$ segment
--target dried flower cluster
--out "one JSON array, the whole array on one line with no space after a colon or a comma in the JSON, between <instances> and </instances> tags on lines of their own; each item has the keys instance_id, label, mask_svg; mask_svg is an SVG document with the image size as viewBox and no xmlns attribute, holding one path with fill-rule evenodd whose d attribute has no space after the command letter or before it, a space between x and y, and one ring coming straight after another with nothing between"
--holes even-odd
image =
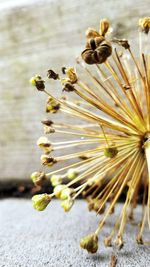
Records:
<instances>
[{"instance_id":1,"label":"dried flower cluster","mask_svg":"<svg viewBox=\"0 0 150 267\"><path fill-rule=\"evenodd\" d=\"M48 70L47 77L61 82L63 95L59 99L46 90L45 81L41 76L37 75L31 79L31 84L48 95L46 106L46 112L51 114L61 112L75 119L72 123L67 122L68 116L62 121L53 122L51 118L43 120L44 130L45 136L40 137L36 144L44 151L41 157L42 165L50 167L58 163L62 164L61 168L53 170L48 173L40 172L36 172L32 173L31 178L35 185L41 186L44 181L49 179L54 188L53 194L40 194L33 197L33 204L34 208L40 211L44 210L54 196L60 200L64 211L68 212L74 204L76 198L81 195L87 200L90 211L96 211L97 214L103 214L97 229L87 236L81 239L80 246L89 252L94 253L98 250L98 237L107 219L114 211L116 203L124 190L126 191L126 198L117 220L109 236L105 237L104 244L107 246L114 244L120 249L124 246L123 235L126 223L128 219L133 219L133 211L136 207L140 194L141 188L143 188L142 195L142 206L141 219L136 240L140 244L146 243L143 239L143 231L146 223L150 229L150 56L148 53L148 35L150 27L150 17L139 19L139 51L137 56L133 51L128 40L124 39L111 38L109 21L105 19L100 21L100 28L99 32L94 29L89 28L86 32L86 41L85 48L81 55L77 60L78 75L74 68L62 67L62 75L52 70ZM60 138L58 142L51 142L45 135L59 133ZM74 152L68 152L69 149L74 149L78 149ZM61 154L56 153L58 150Z\"/></svg>"}]
</instances>

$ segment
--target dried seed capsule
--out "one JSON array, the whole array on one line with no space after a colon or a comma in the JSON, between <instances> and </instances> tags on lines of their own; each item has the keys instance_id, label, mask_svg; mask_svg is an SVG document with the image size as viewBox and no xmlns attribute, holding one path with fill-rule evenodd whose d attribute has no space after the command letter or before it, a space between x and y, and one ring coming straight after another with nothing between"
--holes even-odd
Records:
<instances>
[{"instance_id":1,"label":"dried seed capsule","mask_svg":"<svg viewBox=\"0 0 150 267\"><path fill-rule=\"evenodd\" d=\"M145 17L140 19L139 20L139 24L140 28L144 33L148 34L148 33L150 29L150 17Z\"/></svg>"},{"instance_id":2,"label":"dried seed capsule","mask_svg":"<svg viewBox=\"0 0 150 267\"><path fill-rule=\"evenodd\" d=\"M49 97L47 101L46 110L47 113L55 113L60 109L60 105L56 100L51 97Z\"/></svg>"},{"instance_id":3,"label":"dried seed capsule","mask_svg":"<svg viewBox=\"0 0 150 267\"><path fill-rule=\"evenodd\" d=\"M46 178L45 173L41 172L33 172L31 175L31 179L34 184L35 185L37 186L41 186L44 180L45 182Z\"/></svg>"},{"instance_id":4,"label":"dried seed capsule","mask_svg":"<svg viewBox=\"0 0 150 267\"><path fill-rule=\"evenodd\" d=\"M107 59L112 53L112 47L110 43L104 40L106 39L99 37L98 37L94 39L92 39L90 40L89 45L90 48L85 49L82 53L81 56L86 63L89 64L100 64L104 63Z\"/></svg>"},{"instance_id":5,"label":"dried seed capsule","mask_svg":"<svg viewBox=\"0 0 150 267\"><path fill-rule=\"evenodd\" d=\"M52 157L50 157L46 155L42 155L41 157L41 161L42 165L45 165L50 167L54 165L57 161Z\"/></svg>"},{"instance_id":6,"label":"dried seed capsule","mask_svg":"<svg viewBox=\"0 0 150 267\"><path fill-rule=\"evenodd\" d=\"M111 158L115 157L118 153L118 151L116 147L107 147L109 148L105 148L104 153L105 156Z\"/></svg>"},{"instance_id":7,"label":"dried seed capsule","mask_svg":"<svg viewBox=\"0 0 150 267\"><path fill-rule=\"evenodd\" d=\"M31 86L32 84L34 86L38 89L36 90L43 91L44 91L45 87L45 82L46 81L42 80L41 76L37 75L33 77L30 79Z\"/></svg>"},{"instance_id":8,"label":"dried seed capsule","mask_svg":"<svg viewBox=\"0 0 150 267\"><path fill-rule=\"evenodd\" d=\"M75 89L73 85L70 83L68 82L64 85L63 90L63 91L70 92L74 91Z\"/></svg>"},{"instance_id":9,"label":"dried seed capsule","mask_svg":"<svg viewBox=\"0 0 150 267\"><path fill-rule=\"evenodd\" d=\"M51 176L50 181L53 187L54 187L62 183L62 179L61 175L55 175L55 174Z\"/></svg>"},{"instance_id":10,"label":"dried seed capsule","mask_svg":"<svg viewBox=\"0 0 150 267\"><path fill-rule=\"evenodd\" d=\"M74 69L75 68L66 68L65 72L68 78L69 78L69 82L72 84L76 83L78 78L77 79L77 75Z\"/></svg>"},{"instance_id":11,"label":"dried seed capsule","mask_svg":"<svg viewBox=\"0 0 150 267\"><path fill-rule=\"evenodd\" d=\"M67 173L67 178L71 180L75 179L78 175L78 172L74 169L72 168L68 170Z\"/></svg>"},{"instance_id":12,"label":"dried seed capsule","mask_svg":"<svg viewBox=\"0 0 150 267\"><path fill-rule=\"evenodd\" d=\"M44 119L46 120L42 120L41 123L47 126L51 126L53 123L54 122L48 119Z\"/></svg>"},{"instance_id":13,"label":"dried seed capsule","mask_svg":"<svg viewBox=\"0 0 150 267\"><path fill-rule=\"evenodd\" d=\"M72 207L74 203L74 200L70 198L70 199L63 200L61 203L61 205L64 209L65 212L71 211L70 210Z\"/></svg>"},{"instance_id":14,"label":"dried seed capsule","mask_svg":"<svg viewBox=\"0 0 150 267\"><path fill-rule=\"evenodd\" d=\"M88 28L85 33L87 39L92 38L94 38L100 36L98 32L94 29L92 28Z\"/></svg>"},{"instance_id":15,"label":"dried seed capsule","mask_svg":"<svg viewBox=\"0 0 150 267\"><path fill-rule=\"evenodd\" d=\"M50 79L58 80L59 79L59 75L52 70L50 68L47 72L47 77Z\"/></svg>"},{"instance_id":16,"label":"dried seed capsule","mask_svg":"<svg viewBox=\"0 0 150 267\"><path fill-rule=\"evenodd\" d=\"M98 249L98 236L94 233L92 234L91 234L81 239L80 244L81 248L85 249L89 252L92 253L96 253Z\"/></svg>"},{"instance_id":17,"label":"dried seed capsule","mask_svg":"<svg viewBox=\"0 0 150 267\"><path fill-rule=\"evenodd\" d=\"M100 21L100 35L105 36L108 31L110 25L109 21L105 18L101 20Z\"/></svg>"}]
</instances>

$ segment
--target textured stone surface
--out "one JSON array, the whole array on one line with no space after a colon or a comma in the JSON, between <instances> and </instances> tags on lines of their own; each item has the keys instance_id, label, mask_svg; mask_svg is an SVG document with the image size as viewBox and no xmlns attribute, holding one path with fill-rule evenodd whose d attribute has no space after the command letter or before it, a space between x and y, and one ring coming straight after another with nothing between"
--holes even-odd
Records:
<instances>
[{"instance_id":1,"label":"textured stone surface","mask_svg":"<svg viewBox=\"0 0 150 267\"><path fill-rule=\"evenodd\" d=\"M122 1L118 0L99 1L95 0L72 0L68 1L62 0L47 0L43 1L35 0L12 1L8 0L1 0L0 3L0 66L1 79L0 88L0 122L1 126L0 145L1 162L0 166L0 179L17 179L28 178L31 172L39 168L39 157L40 153L35 144L37 139L42 133L42 129L40 121L44 116L44 104L45 98L42 94L40 95L29 87L28 81L31 76L37 73L44 74L47 69L51 67L57 70L63 65L72 65L75 61L75 57L79 55L84 43L84 32L87 27L98 27L99 19L103 17L108 17L113 24L115 34L120 37L134 36L138 18L147 14L147 10L149 10L149 0L138 0L134 1L126 0ZM53 85L49 87L53 89Z\"/></svg>"},{"instance_id":2,"label":"textured stone surface","mask_svg":"<svg viewBox=\"0 0 150 267\"><path fill-rule=\"evenodd\" d=\"M10 199L0 201L0 267L54 267L107 267L110 261L110 256L114 253L118 258L117 267L150 267L150 247L146 246L137 246L135 242L135 236L137 232L137 225L127 225L124 238L125 240L125 246L120 252L116 251L111 248L105 248L103 244L103 238L110 232L118 214L120 214L121 204L118 205L116 211L116 215L113 215L109 220L100 236L99 245L99 250L95 255L91 255L79 248L79 244L80 238L96 229L99 219L94 213L88 213L86 204L82 200L78 200L69 214L64 213L57 200L52 202L46 211L40 213L32 209L31 201L27 200L21 200ZM139 223L140 217L140 207L137 207L136 219ZM150 240L150 237L148 229L145 232L145 239Z\"/></svg>"}]
</instances>

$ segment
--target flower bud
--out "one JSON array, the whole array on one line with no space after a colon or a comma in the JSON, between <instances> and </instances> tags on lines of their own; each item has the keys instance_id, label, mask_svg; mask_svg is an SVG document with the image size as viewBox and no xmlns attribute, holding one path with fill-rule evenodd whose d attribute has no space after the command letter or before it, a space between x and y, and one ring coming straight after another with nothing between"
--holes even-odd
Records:
<instances>
[{"instance_id":1,"label":"flower bud","mask_svg":"<svg viewBox=\"0 0 150 267\"><path fill-rule=\"evenodd\" d=\"M75 169L71 168L67 171L67 178L71 180L75 179L78 175L78 173Z\"/></svg>"},{"instance_id":2,"label":"flower bud","mask_svg":"<svg viewBox=\"0 0 150 267\"><path fill-rule=\"evenodd\" d=\"M60 184L61 184L62 180L62 179L61 175L52 175L50 179L52 186L54 187Z\"/></svg>"},{"instance_id":3,"label":"flower bud","mask_svg":"<svg viewBox=\"0 0 150 267\"><path fill-rule=\"evenodd\" d=\"M100 20L100 35L105 36L105 35L108 31L110 24L108 20L104 18L105 19Z\"/></svg>"},{"instance_id":4,"label":"flower bud","mask_svg":"<svg viewBox=\"0 0 150 267\"><path fill-rule=\"evenodd\" d=\"M118 153L118 151L116 147L107 147L109 148L105 148L104 153L105 156L110 158L114 158Z\"/></svg>"},{"instance_id":5,"label":"flower bud","mask_svg":"<svg viewBox=\"0 0 150 267\"><path fill-rule=\"evenodd\" d=\"M66 82L63 88L63 91L70 92L74 91L75 89L73 85L71 83L67 82L67 84Z\"/></svg>"},{"instance_id":6,"label":"flower bud","mask_svg":"<svg viewBox=\"0 0 150 267\"><path fill-rule=\"evenodd\" d=\"M47 137L44 136L40 137L37 141L37 145L41 148L50 147L51 145L51 144Z\"/></svg>"},{"instance_id":7,"label":"flower bud","mask_svg":"<svg viewBox=\"0 0 150 267\"><path fill-rule=\"evenodd\" d=\"M112 245L112 240L111 236L107 236L109 237L105 237L104 241L104 245L107 247L111 247Z\"/></svg>"},{"instance_id":8,"label":"flower bud","mask_svg":"<svg viewBox=\"0 0 150 267\"><path fill-rule=\"evenodd\" d=\"M68 78L69 78L69 82L72 84L76 83L78 78L77 79L77 75L74 69L75 68L66 68L65 72Z\"/></svg>"},{"instance_id":9,"label":"flower bud","mask_svg":"<svg viewBox=\"0 0 150 267\"><path fill-rule=\"evenodd\" d=\"M42 165L45 165L50 167L54 165L55 162L56 164L56 160L52 157L50 157L46 155L41 155L41 161Z\"/></svg>"},{"instance_id":10,"label":"flower bud","mask_svg":"<svg viewBox=\"0 0 150 267\"><path fill-rule=\"evenodd\" d=\"M65 212L71 211L70 210L72 207L74 203L74 199L73 201L70 197L70 199L63 200L61 203L61 205L64 209Z\"/></svg>"},{"instance_id":11,"label":"flower bud","mask_svg":"<svg viewBox=\"0 0 150 267\"><path fill-rule=\"evenodd\" d=\"M62 190L64 189L65 185L61 185L63 184L59 185L58 185L55 187L53 192L54 192L56 198L60 198Z\"/></svg>"},{"instance_id":12,"label":"flower bud","mask_svg":"<svg viewBox=\"0 0 150 267\"><path fill-rule=\"evenodd\" d=\"M33 183L37 186L41 186L43 181L47 180L46 179L45 173L41 172L33 172L31 175L31 179Z\"/></svg>"},{"instance_id":13,"label":"flower bud","mask_svg":"<svg viewBox=\"0 0 150 267\"><path fill-rule=\"evenodd\" d=\"M36 90L43 91L44 91L45 87L45 83L44 85L45 81L43 80L42 80L41 76L37 75L35 76L30 79L30 83L31 85L36 87L38 89Z\"/></svg>"},{"instance_id":14,"label":"flower bud","mask_svg":"<svg viewBox=\"0 0 150 267\"><path fill-rule=\"evenodd\" d=\"M119 250L120 249L124 246L124 244L122 236L120 236L120 235L116 237L115 242L115 244Z\"/></svg>"},{"instance_id":15,"label":"flower bud","mask_svg":"<svg viewBox=\"0 0 150 267\"><path fill-rule=\"evenodd\" d=\"M50 80L51 79L58 80L59 79L59 75L52 70L50 69L49 71L48 69L47 76Z\"/></svg>"},{"instance_id":16,"label":"flower bud","mask_svg":"<svg viewBox=\"0 0 150 267\"><path fill-rule=\"evenodd\" d=\"M144 33L148 34L148 33L150 29L150 17L145 17L140 19L139 20L139 24L140 28Z\"/></svg>"},{"instance_id":17,"label":"flower bud","mask_svg":"<svg viewBox=\"0 0 150 267\"><path fill-rule=\"evenodd\" d=\"M73 192L74 190L71 188L65 188L61 191L60 198L61 200L65 200L69 198Z\"/></svg>"},{"instance_id":18,"label":"flower bud","mask_svg":"<svg viewBox=\"0 0 150 267\"><path fill-rule=\"evenodd\" d=\"M50 119L47 119L40 121L43 122L41 123L47 126L52 126L53 125L53 121L49 120Z\"/></svg>"},{"instance_id":19,"label":"flower bud","mask_svg":"<svg viewBox=\"0 0 150 267\"><path fill-rule=\"evenodd\" d=\"M88 252L92 253L96 253L98 249L98 236L94 233L91 234L87 236L82 238L80 242L80 244L81 248L86 249Z\"/></svg>"},{"instance_id":20,"label":"flower bud","mask_svg":"<svg viewBox=\"0 0 150 267\"><path fill-rule=\"evenodd\" d=\"M51 199L50 195L49 195L45 193L46 194L41 194L33 196L32 199L33 206L36 210L41 211L42 211L46 208L49 203L50 203Z\"/></svg>"},{"instance_id":21,"label":"flower bud","mask_svg":"<svg viewBox=\"0 0 150 267\"><path fill-rule=\"evenodd\" d=\"M46 110L47 113L55 113L60 109L60 105L56 100L51 97L49 97L47 101Z\"/></svg>"},{"instance_id":22,"label":"flower bud","mask_svg":"<svg viewBox=\"0 0 150 267\"><path fill-rule=\"evenodd\" d=\"M88 28L85 33L87 39L96 38L94 37L99 37L100 36L98 32L94 29L92 28Z\"/></svg>"}]
</instances>

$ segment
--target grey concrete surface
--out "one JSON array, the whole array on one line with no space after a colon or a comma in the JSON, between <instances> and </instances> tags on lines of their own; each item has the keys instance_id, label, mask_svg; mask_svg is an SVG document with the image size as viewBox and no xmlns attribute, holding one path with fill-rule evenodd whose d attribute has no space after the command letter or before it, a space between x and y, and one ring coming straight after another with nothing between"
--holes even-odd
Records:
<instances>
[{"instance_id":1,"label":"grey concrete surface","mask_svg":"<svg viewBox=\"0 0 150 267\"><path fill-rule=\"evenodd\" d=\"M117 255L118 259L117 267L150 267L150 247L146 246L137 246L135 242L135 236L137 228L132 225L128 225L126 228L125 239L125 246L120 252L116 251L111 248L105 248L102 242L105 235L108 234L115 220L116 215L112 217L105 226L104 230L100 236L99 245L99 250L95 255L91 255L80 249L79 242L81 237L93 231L96 227L100 218L95 216L95 213L88 213L86 205L82 200L78 200L69 214L64 213L57 200L52 201L52 202L46 211L40 213L32 209L31 201L29 200L6 199L0 201L0 267L82 267L88 267L109 266L110 256L114 253ZM136 215L136 220L140 219L140 207L138 207ZM150 239L149 229L145 230L145 238ZM116 214L118 214L121 208L121 204L119 204L116 210Z\"/></svg>"}]
</instances>

